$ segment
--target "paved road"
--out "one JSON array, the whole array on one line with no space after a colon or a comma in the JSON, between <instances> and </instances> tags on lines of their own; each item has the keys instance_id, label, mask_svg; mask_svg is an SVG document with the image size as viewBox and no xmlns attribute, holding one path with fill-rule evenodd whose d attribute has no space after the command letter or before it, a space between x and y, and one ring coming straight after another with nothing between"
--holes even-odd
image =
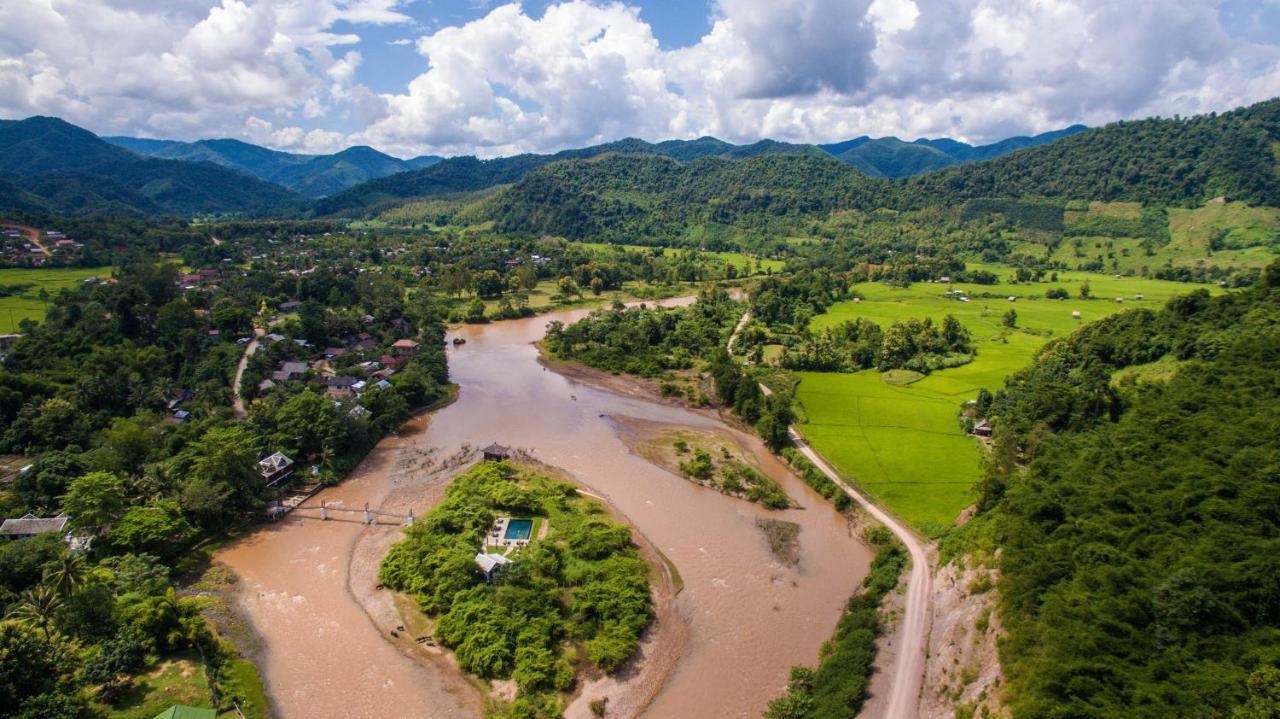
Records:
<instances>
[{"instance_id":1,"label":"paved road","mask_svg":"<svg viewBox=\"0 0 1280 719\"><path fill-rule=\"evenodd\" d=\"M239 418L246 415L245 405L240 390L242 376L246 368L249 358L256 352L260 338L266 333L263 328L255 326L253 338L246 346L245 350L237 366L233 382L233 406L235 416Z\"/></svg>"},{"instance_id":2,"label":"paved road","mask_svg":"<svg viewBox=\"0 0 1280 719\"><path fill-rule=\"evenodd\" d=\"M925 544L910 528L875 504L844 481L838 473L820 456L813 450L794 424L787 429L791 440L803 455L866 511L889 529L906 548L911 559L903 621L899 631L900 645L890 693L882 719L915 719L918 715L919 698L922 688L930 629L930 605L932 594L930 564ZM726 344L730 350L740 331L749 320L749 313L745 313ZM773 394L769 388L761 384L760 388L765 395Z\"/></svg>"}]
</instances>

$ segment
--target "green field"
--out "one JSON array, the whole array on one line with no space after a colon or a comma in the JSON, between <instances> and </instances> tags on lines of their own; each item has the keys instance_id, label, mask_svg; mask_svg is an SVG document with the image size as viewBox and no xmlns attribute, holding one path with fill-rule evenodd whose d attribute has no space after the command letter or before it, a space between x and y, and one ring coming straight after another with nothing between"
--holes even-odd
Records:
<instances>
[{"instance_id":1,"label":"green field","mask_svg":"<svg viewBox=\"0 0 1280 719\"><path fill-rule=\"evenodd\" d=\"M939 371L906 386L888 385L875 370L849 374L801 372L797 396L808 422L801 429L815 449L877 499L927 534L935 535L950 525L958 512L973 501L972 488L978 477L980 444L963 433L956 419L961 403L975 396L979 388L998 389L1008 374L1028 364L1039 347L1052 338L1070 333L1080 325L1131 307L1159 307L1169 298L1203 286L1136 278L1118 278L1100 273L1062 272L1057 283L980 285L919 283L905 289L865 283L856 287L865 299L840 303L813 319L810 327L819 329L864 316L884 326L909 317L941 319L951 313L972 333L978 353L974 363ZM1066 300L1048 300L1043 294L1050 287L1065 287L1072 297ZM1017 329L1002 327L1002 316L1011 308L1018 313ZM997 273L1004 283L1012 270L997 265L970 265ZM946 289L963 289L971 299L967 303L945 297ZM1079 287L1088 281L1093 299L1079 299Z\"/></svg>"},{"instance_id":2,"label":"green field","mask_svg":"<svg viewBox=\"0 0 1280 719\"><path fill-rule=\"evenodd\" d=\"M93 268L58 268L42 269L10 268L0 269L0 286L32 285L16 295L0 297L0 333L16 333L19 322L24 319L43 320L48 303L63 288L79 286L86 278L95 276L102 278L111 276L112 267ZM41 289L47 292L49 300L40 299Z\"/></svg>"},{"instance_id":3,"label":"green field","mask_svg":"<svg viewBox=\"0 0 1280 719\"><path fill-rule=\"evenodd\" d=\"M742 270L746 267L748 262L757 262L762 270L781 271L785 266L785 261L774 259L758 259L752 256L739 252L701 252L701 254L713 256ZM598 250L607 250L611 248L623 248L633 250L651 250L651 247L636 245L627 245L600 243L578 242L582 246ZM664 255L687 251L682 248L663 248Z\"/></svg>"},{"instance_id":4,"label":"green field","mask_svg":"<svg viewBox=\"0 0 1280 719\"><path fill-rule=\"evenodd\" d=\"M1153 272L1165 266L1186 267L1216 265L1224 267L1261 267L1276 259L1274 238L1280 231L1280 208L1254 207L1234 202L1223 204L1210 204L1194 209L1168 209L1170 240L1166 245L1154 247L1149 256L1140 238L1093 236L1063 238L1051 255L1052 259L1073 267L1101 257L1106 268L1124 272L1140 272L1144 267ZM1069 228L1092 217L1107 217L1128 220L1137 219L1142 209L1137 203L1113 203L1093 202L1088 211L1066 211L1064 223ZM1017 251L1033 256L1045 256L1047 247L1028 242L1018 244ZM1211 241L1220 234L1228 249L1211 250Z\"/></svg>"}]
</instances>

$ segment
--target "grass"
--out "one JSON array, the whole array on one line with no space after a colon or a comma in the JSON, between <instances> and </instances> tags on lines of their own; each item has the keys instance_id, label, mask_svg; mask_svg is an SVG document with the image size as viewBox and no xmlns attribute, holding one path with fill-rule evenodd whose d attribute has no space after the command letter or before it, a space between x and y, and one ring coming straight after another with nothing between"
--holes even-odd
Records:
<instances>
[{"instance_id":1,"label":"grass","mask_svg":"<svg viewBox=\"0 0 1280 719\"><path fill-rule=\"evenodd\" d=\"M95 705L109 719L149 719L175 704L206 708L211 708L211 699L204 665L195 651L190 651L164 658L151 671L136 677L134 688L115 706Z\"/></svg>"},{"instance_id":2,"label":"grass","mask_svg":"<svg viewBox=\"0 0 1280 719\"><path fill-rule=\"evenodd\" d=\"M744 270L749 262L758 263L761 270L781 271L785 266L785 262L781 260L761 258L759 259L741 252L712 252L700 251L700 254L713 256L727 263L734 265L738 270ZM582 246L597 250L607 250L611 248L622 248L643 251L650 251L655 248L646 246L580 242ZM684 248L663 248L663 256L688 251Z\"/></svg>"},{"instance_id":3,"label":"grass","mask_svg":"<svg viewBox=\"0 0 1280 719\"><path fill-rule=\"evenodd\" d=\"M93 268L53 268L45 269L23 268L0 268L0 285L32 285L17 295L0 297L0 333L12 333L18 331L18 325L23 319L43 320L47 306L62 289L79 286L86 278L95 276L103 278L111 276L112 268L108 266ZM47 292L47 299L41 299L41 290Z\"/></svg>"},{"instance_id":4,"label":"grass","mask_svg":"<svg viewBox=\"0 0 1280 719\"><path fill-rule=\"evenodd\" d=\"M537 313L546 311L601 306L606 306L614 300L629 301L656 297L663 298L696 291L698 286L693 283L682 283L671 286L662 286L636 281L625 281L620 291L603 292L600 296L593 295L589 289L583 288L581 297L557 302L554 296L558 294L558 280L541 280L533 290L529 291L529 307ZM486 316L492 317L500 303L499 299L483 300L486 310ZM514 299L507 297L514 303Z\"/></svg>"},{"instance_id":5,"label":"grass","mask_svg":"<svg viewBox=\"0 0 1280 719\"><path fill-rule=\"evenodd\" d=\"M245 659L237 657L228 661L223 673L221 689L225 697L235 697L236 704L247 719L265 719L269 714L270 703L259 671L253 663ZM232 717L239 719L234 708L221 712L220 717Z\"/></svg>"},{"instance_id":6,"label":"grass","mask_svg":"<svg viewBox=\"0 0 1280 719\"><path fill-rule=\"evenodd\" d=\"M1280 208L1251 207L1243 203L1233 202L1224 204L1210 204L1194 209L1172 208L1168 211L1171 240L1166 246L1154 248L1152 255L1148 256L1139 238L1081 237L1065 237L1052 254L1052 259L1074 266L1101 257L1106 267L1125 272L1138 272L1145 266L1152 272L1165 266L1188 267L1216 265L1226 267L1262 267L1278 257L1273 249L1275 233L1280 232ZM1136 203L1111 203L1093 202L1088 212L1067 211L1065 219L1068 224L1087 215L1099 215L1135 220L1141 209ZM1227 245L1240 248L1211 251L1210 241L1225 230ZM1016 250L1034 256L1043 256L1045 247L1021 242ZM1078 250L1074 244L1078 238L1082 245Z\"/></svg>"},{"instance_id":7,"label":"grass","mask_svg":"<svg viewBox=\"0 0 1280 719\"><path fill-rule=\"evenodd\" d=\"M919 283L905 289L876 284L858 285L862 301L840 303L813 319L811 327L818 330L863 316L885 326L909 317L931 317L936 323L951 313L971 332L978 351L974 362L916 379L889 372L887 378L874 370L848 374L802 372L796 394L806 420L801 430L812 445L841 472L924 533L934 537L951 524L958 512L974 500L972 489L979 475L980 444L962 432L956 417L962 403L974 397L980 388L998 389L1007 375L1030 363L1036 351L1052 338L1066 335L1082 324L1133 307L1159 308L1168 299L1202 286L1084 272L1061 272L1057 283L979 285ZM1072 297L1066 300L1048 300L1043 294L1050 287L1065 287ZM963 303L944 297L945 289L963 289L972 300ZM1001 318L1010 308L1017 312L1017 328L1003 327ZM1008 279L1013 270L998 265L975 265ZM1087 281L1095 299L1081 300L1078 289Z\"/></svg>"}]
</instances>

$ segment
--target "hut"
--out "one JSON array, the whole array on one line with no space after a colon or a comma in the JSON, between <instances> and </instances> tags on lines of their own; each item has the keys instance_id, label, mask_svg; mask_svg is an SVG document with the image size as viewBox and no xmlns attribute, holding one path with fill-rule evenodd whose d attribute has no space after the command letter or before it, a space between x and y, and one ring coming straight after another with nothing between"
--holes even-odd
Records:
<instances>
[{"instance_id":1,"label":"hut","mask_svg":"<svg viewBox=\"0 0 1280 719\"><path fill-rule=\"evenodd\" d=\"M511 454L510 448L496 443L491 444L482 450L483 458L486 461L501 461L509 459Z\"/></svg>"},{"instance_id":2,"label":"hut","mask_svg":"<svg viewBox=\"0 0 1280 719\"><path fill-rule=\"evenodd\" d=\"M486 582L492 582L495 576L506 566L511 564L511 560L505 556L500 554L486 553L482 552L475 555L475 561L483 576Z\"/></svg>"},{"instance_id":3,"label":"hut","mask_svg":"<svg viewBox=\"0 0 1280 719\"><path fill-rule=\"evenodd\" d=\"M982 437L989 437L992 433L992 427L986 419L982 419L975 424L972 431L974 435Z\"/></svg>"}]
</instances>

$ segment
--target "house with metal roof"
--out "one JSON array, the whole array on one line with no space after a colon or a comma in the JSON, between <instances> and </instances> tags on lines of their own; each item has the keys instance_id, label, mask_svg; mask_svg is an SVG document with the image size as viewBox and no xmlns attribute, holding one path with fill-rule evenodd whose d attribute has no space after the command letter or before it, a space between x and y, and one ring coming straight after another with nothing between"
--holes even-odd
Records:
<instances>
[{"instance_id":1,"label":"house with metal roof","mask_svg":"<svg viewBox=\"0 0 1280 719\"><path fill-rule=\"evenodd\" d=\"M27 539L47 532L64 532L69 519L65 514L45 519L29 513L19 518L13 519L6 519L0 526L0 536L12 539Z\"/></svg>"},{"instance_id":2,"label":"house with metal roof","mask_svg":"<svg viewBox=\"0 0 1280 719\"><path fill-rule=\"evenodd\" d=\"M280 452L276 452L258 461L260 473L267 485L272 486L288 478L292 474L294 463L292 459Z\"/></svg>"}]
</instances>

